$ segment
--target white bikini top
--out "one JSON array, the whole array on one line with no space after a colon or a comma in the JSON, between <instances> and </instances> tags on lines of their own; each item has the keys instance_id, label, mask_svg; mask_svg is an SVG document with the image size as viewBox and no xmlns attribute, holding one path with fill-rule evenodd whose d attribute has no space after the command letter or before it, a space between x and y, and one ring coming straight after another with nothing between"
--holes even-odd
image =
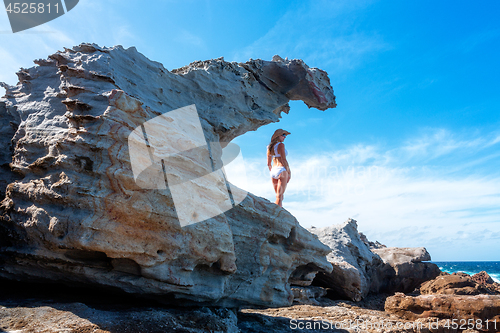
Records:
<instances>
[{"instance_id":1,"label":"white bikini top","mask_svg":"<svg viewBox=\"0 0 500 333\"><path fill-rule=\"evenodd\" d=\"M281 156L278 152L278 145L283 142L279 142L275 144L274 149L274 155L272 156L277 157L281 157ZM285 148L285 156L289 155L288 154L287 150Z\"/></svg>"}]
</instances>

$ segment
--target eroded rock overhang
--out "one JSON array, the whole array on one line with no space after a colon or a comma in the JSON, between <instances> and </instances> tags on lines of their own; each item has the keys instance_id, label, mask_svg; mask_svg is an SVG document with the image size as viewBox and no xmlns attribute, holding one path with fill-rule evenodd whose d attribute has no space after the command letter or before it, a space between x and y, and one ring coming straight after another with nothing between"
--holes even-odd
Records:
<instances>
[{"instance_id":1,"label":"eroded rock overhang","mask_svg":"<svg viewBox=\"0 0 500 333\"><path fill-rule=\"evenodd\" d=\"M6 86L6 95L0 101L0 127L3 141L10 147L1 151L2 173L0 215L1 276L24 280L66 281L115 287L133 293L155 295L164 300L181 298L189 302L232 306L246 304L277 306L291 304L290 283L308 285L318 270L332 270L325 256L330 250L303 228L292 215L267 200L248 194L240 202L230 201L224 193L237 194L220 173L222 148L234 138L266 124L279 121L281 112L289 112L288 101L302 99L308 106L322 110L335 107L335 98L326 72L309 67L300 60L286 60L276 57L272 61L254 60L240 64L217 59L196 63L171 71L145 57L133 48L106 48L91 44L82 44L34 62L39 66L19 71L19 84L13 87ZM207 147L206 154L180 154L177 158L190 165L189 170L171 167L168 171L174 177L189 177L193 200L186 194L181 201L189 214L196 214L202 205L211 216L202 222L184 226L179 223L179 207L167 182L153 189L141 186L133 172L129 142L130 133L144 124L170 112L194 104ZM187 147L199 144L192 135L182 135L174 120L164 135ZM196 205L200 197L208 199Z\"/></svg>"}]
</instances>

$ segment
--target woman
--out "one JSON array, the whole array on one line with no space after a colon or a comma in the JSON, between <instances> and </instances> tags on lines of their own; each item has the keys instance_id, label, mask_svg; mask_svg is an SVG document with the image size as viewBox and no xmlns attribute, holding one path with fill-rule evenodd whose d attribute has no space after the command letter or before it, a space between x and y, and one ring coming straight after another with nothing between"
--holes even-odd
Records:
<instances>
[{"instance_id":1,"label":"woman","mask_svg":"<svg viewBox=\"0 0 500 333\"><path fill-rule=\"evenodd\" d=\"M287 152L285 149L283 141L284 141L287 135L291 134L291 133L282 129L279 129L274 132L267 150L267 163L272 179L273 187L276 194L276 204L282 208L283 197L287 184L291 177L291 172L286 158Z\"/></svg>"}]
</instances>

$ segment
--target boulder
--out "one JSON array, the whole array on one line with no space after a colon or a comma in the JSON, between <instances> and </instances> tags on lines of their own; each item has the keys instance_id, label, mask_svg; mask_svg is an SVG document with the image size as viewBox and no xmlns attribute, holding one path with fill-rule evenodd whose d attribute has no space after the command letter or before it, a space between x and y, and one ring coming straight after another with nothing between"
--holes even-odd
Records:
<instances>
[{"instance_id":1,"label":"boulder","mask_svg":"<svg viewBox=\"0 0 500 333\"><path fill-rule=\"evenodd\" d=\"M317 274L314 280L314 284L329 289L329 297L338 298L345 298L355 301L361 301L369 292L378 293L411 292L422 283L432 279L441 274L438 266L432 263L422 262L431 260L430 255L425 248L404 248L388 247L378 242L370 242L364 234L358 233L356 220L348 219L345 224L323 228L313 228L307 229L318 236L319 240L332 249L331 253L326 257L333 266L333 272L328 274L322 272Z\"/></svg>"},{"instance_id":2,"label":"boulder","mask_svg":"<svg viewBox=\"0 0 500 333\"><path fill-rule=\"evenodd\" d=\"M372 252L373 252L380 256L380 257L385 263L389 263L395 265L407 263L409 262L416 263L424 261L431 261L431 256L424 247L408 248L386 247L387 248L373 249Z\"/></svg>"},{"instance_id":3,"label":"boulder","mask_svg":"<svg viewBox=\"0 0 500 333\"><path fill-rule=\"evenodd\" d=\"M492 293L500 294L500 283L496 282L489 276L487 272L483 271L479 273L475 274L470 278L474 281L480 284L486 288Z\"/></svg>"},{"instance_id":4,"label":"boulder","mask_svg":"<svg viewBox=\"0 0 500 333\"><path fill-rule=\"evenodd\" d=\"M486 271L482 271L478 273L471 276L471 279L476 282L483 285L492 284L494 284L494 280L490 277Z\"/></svg>"},{"instance_id":5,"label":"boulder","mask_svg":"<svg viewBox=\"0 0 500 333\"><path fill-rule=\"evenodd\" d=\"M441 273L441 275L432 280L423 283L420 287L420 292L423 294L437 294L460 295L498 294L498 292L493 288L488 288L491 284L482 284L477 282L470 276L468 274L459 272L451 274L445 273ZM487 281L486 275L481 275L481 280L485 282Z\"/></svg>"},{"instance_id":6,"label":"boulder","mask_svg":"<svg viewBox=\"0 0 500 333\"><path fill-rule=\"evenodd\" d=\"M327 259L333 266L333 270L330 274L322 272L317 274L314 280L314 284L323 287L328 288L330 292L330 296L345 298L355 301L359 301L367 295L370 290L371 281L371 277L382 262L379 257L371 252L369 248L361 239L357 229L357 221L349 218L344 224L321 228L310 228L308 230L317 235L320 241L332 249L332 252L328 254Z\"/></svg>"},{"instance_id":7,"label":"boulder","mask_svg":"<svg viewBox=\"0 0 500 333\"><path fill-rule=\"evenodd\" d=\"M500 328L500 296L485 295L467 296L445 295L433 295L407 296L401 293L399 293L386 299L385 310L407 320L416 320L420 318L435 317L442 319L450 319L448 330L454 322L459 326L463 324L462 329L467 327L471 321L474 325L468 328L482 329L482 331L498 332ZM488 327L485 326L489 323ZM482 327L477 326L478 324Z\"/></svg>"},{"instance_id":8,"label":"boulder","mask_svg":"<svg viewBox=\"0 0 500 333\"><path fill-rule=\"evenodd\" d=\"M440 270L436 264L422 261L427 261L431 260L430 255L425 248L421 247L413 248L403 248L390 247L386 248L372 249L372 252L380 257L384 264L378 267L377 271L372 277L372 281L371 292L384 292L388 293L399 292L410 293L423 282L433 279L440 274Z\"/></svg>"},{"instance_id":9,"label":"boulder","mask_svg":"<svg viewBox=\"0 0 500 333\"><path fill-rule=\"evenodd\" d=\"M325 257L329 250L299 224L290 213L265 199L249 194L226 181L223 152L230 148L232 139L267 124L279 121L281 112L289 112L288 101L301 99L310 107L322 110L335 107L335 98L326 71L308 67L302 60L284 60L276 56L274 61L253 60L240 64L219 59L195 62L185 67L170 71L139 53L135 48L124 49L120 46L107 48L91 44L82 44L36 61L37 66L18 72L19 82L15 87L6 86L6 95L0 101L0 129L5 150L0 153L0 201L0 276L15 280L60 282L105 286L133 293L152 295L165 302L237 306L244 304L275 306L292 304L291 283L309 285L317 271L330 271L331 267Z\"/></svg>"}]
</instances>

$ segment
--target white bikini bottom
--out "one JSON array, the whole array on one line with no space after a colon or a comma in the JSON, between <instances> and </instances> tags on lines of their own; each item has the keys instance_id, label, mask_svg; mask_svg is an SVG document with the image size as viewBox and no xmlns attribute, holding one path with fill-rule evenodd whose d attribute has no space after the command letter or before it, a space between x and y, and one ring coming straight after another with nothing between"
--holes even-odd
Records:
<instances>
[{"instance_id":1,"label":"white bikini bottom","mask_svg":"<svg viewBox=\"0 0 500 333\"><path fill-rule=\"evenodd\" d=\"M279 179L280 175L283 171L286 171L286 168L284 167L272 167L271 171L270 172L271 177L275 179Z\"/></svg>"}]
</instances>

